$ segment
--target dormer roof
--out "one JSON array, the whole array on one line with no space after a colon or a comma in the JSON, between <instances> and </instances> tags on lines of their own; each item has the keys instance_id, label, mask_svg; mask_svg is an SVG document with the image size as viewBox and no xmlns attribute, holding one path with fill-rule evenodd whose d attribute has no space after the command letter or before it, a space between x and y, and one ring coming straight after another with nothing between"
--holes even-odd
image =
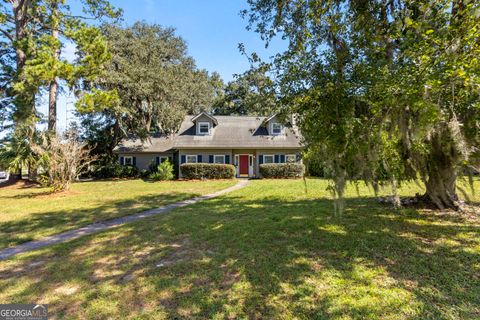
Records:
<instances>
[{"instance_id":1,"label":"dormer roof","mask_svg":"<svg viewBox=\"0 0 480 320\"><path fill-rule=\"evenodd\" d=\"M273 115L267 118L263 121L263 124L265 124L269 122L277 116L277 114L273 114Z\"/></svg>"},{"instance_id":2,"label":"dormer roof","mask_svg":"<svg viewBox=\"0 0 480 320\"><path fill-rule=\"evenodd\" d=\"M201 112L201 113L195 116L191 119L192 122L196 122L196 120L202 116L206 116L207 117L216 125L218 125L218 122L216 118L206 112Z\"/></svg>"}]
</instances>

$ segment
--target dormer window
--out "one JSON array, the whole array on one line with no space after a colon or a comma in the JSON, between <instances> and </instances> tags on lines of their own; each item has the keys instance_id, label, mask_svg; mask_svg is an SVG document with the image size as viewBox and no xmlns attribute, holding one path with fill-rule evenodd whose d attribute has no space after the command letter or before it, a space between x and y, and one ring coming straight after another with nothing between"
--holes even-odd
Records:
<instances>
[{"instance_id":1,"label":"dormer window","mask_svg":"<svg viewBox=\"0 0 480 320\"><path fill-rule=\"evenodd\" d=\"M283 133L283 125L279 123L273 123L272 126L272 135L279 135Z\"/></svg>"},{"instance_id":2,"label":"dormer window","mask_svg":"<svg viewBox=\"0 0 480 320\"><path fill-rule=\"evenodd\" d=\"M210 122L198 122L198 134L203 135L209 135L210 133Z\"/></svg>"}]
</instances>

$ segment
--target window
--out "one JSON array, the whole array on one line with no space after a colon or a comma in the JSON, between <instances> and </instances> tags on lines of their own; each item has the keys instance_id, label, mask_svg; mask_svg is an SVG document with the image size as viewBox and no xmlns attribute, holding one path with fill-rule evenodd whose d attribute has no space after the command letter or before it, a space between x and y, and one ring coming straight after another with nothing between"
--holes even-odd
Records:
<instances>
[{"instance_id":1,"label":"window","mask_svg":"<svg viewBox=\"0 0 480 320\"><path fill-rule=\"evenodd\" d=\"M134 166L133 165L133 157L131 156L127 156L125 157L124 158L124 165Z\"/></svg>"},{"instance_id":2,"label":"window","mask_svg":"<svg viewBox=\"0 0 480 320\"><path fill-rule=\"evenodd\" d=\"M169 160L169 157L165 156L160 156L159 158L159 162L160 164L164 162Z\"/></svg>"},{"instance_id":3,"label":"window","mask_svg":"<svg viewBox=\"0 0 480 320\"><path fill-rule=\"evenodd\" d=\"M214 163L217 164L225 164L225 156L223 155L214 155Z\"/></svg>"},{"instance_id":4,"label":"window","mask_svg":"<svg viewBox=\"0 0 480 320\"><path fill-rule=\"evenodd\" d=\"M294 154L289 154L285 156L285 159L287 163L292 163L296 162L296 155Z\"/></svg>"},{"instance_id":5,"label":"window","mask_svg":"<svg viewBox=\"0 0 480 320\"><path fill-rule=\"evenodd\" d=\"M264 162L265 164L274 163L274 155L264 155Z\"/></svg>"},{"instance_id":6,"label":"window","mask_svg":"<svg viewBox=\"0 0 480 320\"><path fill-rule=\"evenodd\" d=\"M199 122L198 125L198 134L207 135L211 134L210 133L210 122Z\"/></svg>"},{"instance_id":7,"label":"window","mask_svg":"<svg viewBox=\"0 0 480 320\"><path fill-rule=\"evenodd\" d=\"M272 134L274 135L278 135L282 134L283 129L283 125L279 123L273 123L272 126Z\"/></svg>"},{"instance_id":8,"label":"window","mask_svg":"<svg viewBox=\"0 0 480 320\"><path fill-rule=\"evenodd\" d=\"M197 163L197 155L187 155L186 158L186 163Z\"/></svg>"}]
</instances>

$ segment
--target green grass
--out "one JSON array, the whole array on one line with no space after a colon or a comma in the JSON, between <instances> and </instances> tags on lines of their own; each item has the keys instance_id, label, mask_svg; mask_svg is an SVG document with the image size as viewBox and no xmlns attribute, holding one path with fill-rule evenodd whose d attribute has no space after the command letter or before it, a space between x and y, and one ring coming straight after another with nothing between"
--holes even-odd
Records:
<instances>
[{"instance_id":1,"label":"green grass","mask_svg":"<svg viewBox=\"0 0 480 320\"><path fill-rule=\"evenodd\" d=\"M182 181L160 182L153 183L140 180L121 180L117 181L100 181L79 183L73 184L71 189L67 192L58 194L50 194L49 189L37 187L9 188L0 189L0 248L6 247L86 225L90 223L128 215L133 213L220 190L235 184L235 181L188 182Z\"/></svg>"},{"instance_id":2,"label":"green grass","mask_svg":"<svg viewBox=\"0 0 480 320\"><path fill-rule=\"evenodd\" d=\"M289 319L480 319L480 218L448 212L409 209L397 210L378 204L365 187L359 186L360 196L352 186L347 193L347 210L343 216L335 217L332 212L333 204L325 190L326 182L322 180L308 180L306 194L303 182L296 180L259 180L236 192L173 211L168 215L156 217L20 256L0 263L0 302L5 303L48 303L50 313L56 317L72 319L97 318L169 319L176 318L234 319L241 318ZM421 189L411 184L402 189L402 194L413 194Z\"/></svg>"}]
</instances>

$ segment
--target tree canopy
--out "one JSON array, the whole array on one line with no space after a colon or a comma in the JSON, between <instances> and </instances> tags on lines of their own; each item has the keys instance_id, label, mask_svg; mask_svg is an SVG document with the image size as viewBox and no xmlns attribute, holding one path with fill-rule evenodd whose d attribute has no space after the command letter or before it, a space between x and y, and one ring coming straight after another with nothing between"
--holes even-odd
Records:
<instances>
[{"instance_id":1,"label":"tree canopy","mask_svg":"<svg viewBox=\"0 0 480 320\"><path fill-rule=\"evenodd\" d=\"M289 41L289 48L273 60L273 70L277 72L277 86L288 112L296 113L307 144L324 163L334 181L331 189L341 198L346 181L363 179L377 187L379 183L389 182L395 191L396 185L403 180L420 179L427 185L424 199L441 208L459 208L456 185L457 175L478 164L478 154L480 119L479 101L480 7L478 2L466 0L391 1L377 0L358 1L340 0L285 1L281 0L249 0L250 10L243 12L249 20L249 27L258 32L266 42L279 34ZM343 202L337 201L341 211Z\"/></svg>"},{"instance_id":2,"label":"tree canopy","mask_svg":"<svg viewBox=\"0 0 480 320\"><path fill-rule=\"evenodd\" d=\"M122 27L115 25L103 25L102 32L108 40L110 52L112 56L107 68L108 72L103 76L93 80L92 85L96 88L116 92L119 98L115 101L107 101L87 95L80 99L78 103L81 109L88 112L92 110L105 111L117 121L119 128L126 134L133 134L144 139L152 132L170 133L176 130L186 114L196 113L202 110L209 110L216 97L217 89L223 85L217 73L210 75L204 70L198 70L193 59L187 55L187 46L183 39L175 35L174 29L149 24L142 22L138 22L129 27ZM105 106L110 104L111 108L106 111Z\"/></svg>"},{"instance_id":3,"label":"tree canopy","mask_svg":"<svg viewBox=\"0 0 480 320\"><path fill-rule=\"evenodd\" d=\"M32 159L33 153L26 157L25 152L30 152L38 131L36 125L42 121L35 105L41 100L41 96L47 89L50 93L48 127L51 132L55 133L57 96L60 90L59 81L63 79L71 91L78 93L90 88L83 86L84 81L97 77L102 73L104 63L110 58L105 40L97 27L86 23L86 21L116 18L120 15L122 11L114 9L107 0L97 0L81 1L82 14L73 14L67 2L63 0L12 0L0 2L0 76L0 120L14 130L7 139L10 154L15 152L28 162L29 169L35 170ZM61 57L60 52L66 42L72 43L75 48L76 60L70 61ZM15 166L12 161L10 167L17 167L20 174L22 161L16 161ZM13 157L2 157L7 160ZM20 143L15 143L17 139Z\"/></svg>"},{"instance_id":4,"label":"tree canopy","mask_svg":"<svg viewBox=\"0 0 480 320\"><path fill-rule=\"evenodd\" d=\"M220 115L272 115L278 108L278 103L274 88L272 81L266 72L268 71L268 65L262 65L259 67L248 70L244 73L239 75L235 75L235 79L227 83L221 95L214 104L212 109L213 113Z\"/></svg>"}]
</instances>

